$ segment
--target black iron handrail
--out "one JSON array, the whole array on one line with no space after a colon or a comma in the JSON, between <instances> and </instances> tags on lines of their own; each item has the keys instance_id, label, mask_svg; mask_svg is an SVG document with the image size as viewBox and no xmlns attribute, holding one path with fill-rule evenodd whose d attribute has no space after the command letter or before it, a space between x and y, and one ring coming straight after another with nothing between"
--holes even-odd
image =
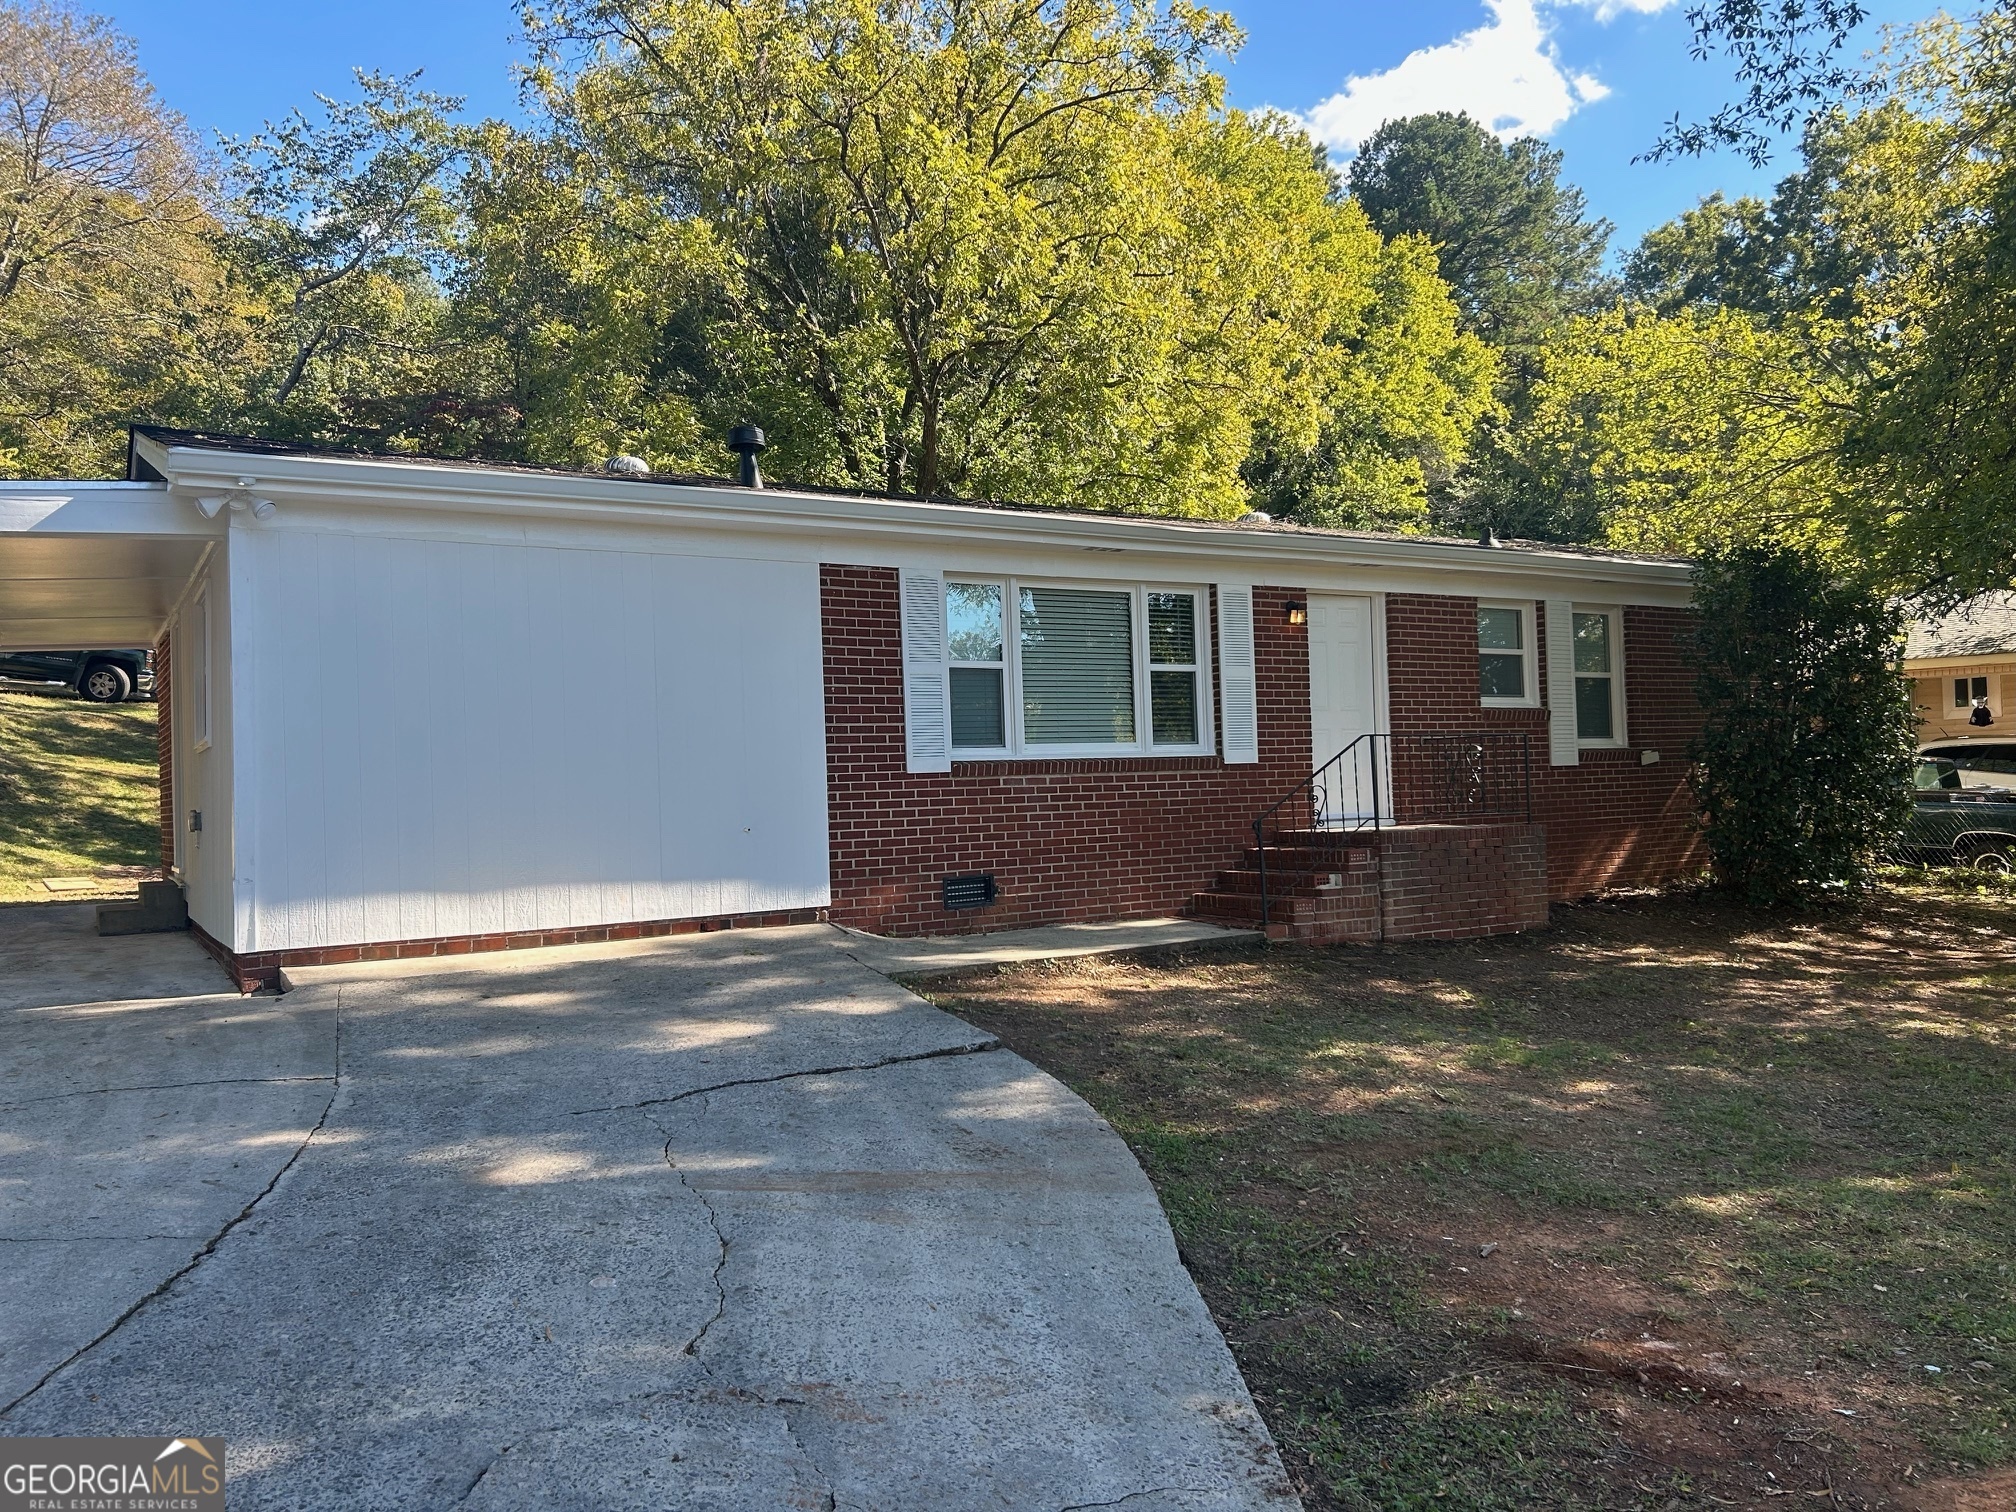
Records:
<instances>
[{"instance_id":1,"label":"black iron handrail","mask_svg":"<svg viewBox=\"0 0 2016 1512\"><path fill-rule=\"evenodd\" d=\"M1405 823L1474 822L1491 819L1531 821L1531 734L1517 729L1395 735L1383 732L1362 734L1261 813L1252 823L1258 863L1261 928L1271 923L1267 870L1270 826L1276 838L1285 831L1347 834Z\"/></svg>"}]
</instances>

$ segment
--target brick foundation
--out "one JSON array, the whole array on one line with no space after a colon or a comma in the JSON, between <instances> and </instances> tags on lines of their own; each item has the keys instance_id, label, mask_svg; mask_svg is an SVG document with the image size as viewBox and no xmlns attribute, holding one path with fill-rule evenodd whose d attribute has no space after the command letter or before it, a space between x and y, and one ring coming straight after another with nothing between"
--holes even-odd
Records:
<instances>
[{"instance_id":1,"label":"brick foundation","mask_svg":"<svg viewBox=\"0 0 2016 1512\"><path fill-rule=\"evenodd\" d=\"M805 909L693 919L652 921L470 936L454 936L365 944L236 954L194 923L189 927L203 948L225 968L242 993L277 986L283 968L464 955L486 952L642 939L740 929L770 928L826 922L827 909Z\"/></svg>"}]
</instances>

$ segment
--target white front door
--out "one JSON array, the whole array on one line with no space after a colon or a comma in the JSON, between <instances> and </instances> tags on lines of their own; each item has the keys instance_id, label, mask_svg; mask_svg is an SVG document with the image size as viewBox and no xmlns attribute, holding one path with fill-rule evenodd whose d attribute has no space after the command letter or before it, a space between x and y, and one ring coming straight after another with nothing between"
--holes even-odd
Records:
<instances>
[{"instance_id":1,"label":"white front door","mask_svg":"<svg viewBox=\"0 0 2016 1512\"><path fill-rule=\"evenodd\" d=\"M1353 755L1324 777L1320 822L1373 816L1375 784L1380 812L1391 812L1383 750L1375 755L1369 742L1354 747L1353 742L1376 729L1377 702L1373 626L1373 599L1364 596L1311 594L1307 604L1312 736L1311 770L1321 769L1350 747Z\"/></svg>"}]
</instances>

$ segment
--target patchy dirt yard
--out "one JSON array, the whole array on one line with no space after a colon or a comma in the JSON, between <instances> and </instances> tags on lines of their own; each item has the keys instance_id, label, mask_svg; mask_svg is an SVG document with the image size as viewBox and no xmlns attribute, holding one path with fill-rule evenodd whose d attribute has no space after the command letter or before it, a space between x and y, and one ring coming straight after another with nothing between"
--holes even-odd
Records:
<instances>
[{"instance_id":1,"label":"patchy dirt yard","mask_svg":"<svg viewBox=\"0 0 2016 1512\"><path fill-rule=\"evenodd\" d=\"M934 986L932 996L1072 1084L1130 1141L1158 1188L1183 1250L1314 1509L1800 1507L2005 1510L2016 1506L2016 959L2016 893L1899 888L1852 912L1762 919L1705 896L1624 899L1560 910L1548 932L1458 946L1277 948L1250 959L1155 966L1111 962L1038 967Z\"/></svg>"}]
</instances>

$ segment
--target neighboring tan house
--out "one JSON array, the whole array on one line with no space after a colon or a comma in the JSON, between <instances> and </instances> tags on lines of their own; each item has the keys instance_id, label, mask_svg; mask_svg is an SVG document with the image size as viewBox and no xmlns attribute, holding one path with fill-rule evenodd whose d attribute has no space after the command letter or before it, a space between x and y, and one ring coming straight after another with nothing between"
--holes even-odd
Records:
<instances>
[{"instance_id":1,"label":"neighboring tan house","mask_svg":"<svg viewBox=\"0 0 2016 1512\"><path fill-rule=\"evenodd\" d=\"M1611 553L1161 518L844 494L747 482L336 454L269 442L136 427L128 482L0 484L0 646L155 645L162 714L162 856L202 941L245 982L270 981L286 966L819 920L890 934L956 932L1188 912L1300 939L1454 938L1544 923L1549 901L1670 880L1701 865L1684 753L1697 730L1688 563Z\"/></svg>"},{"instance_id":2,"label":"neighboring tan house","mask_svg":"<svg viewBox=\"0 0 2016 1512\"><path fill-rule=\"evenodd\" d=\"M1984 595L1941 619L1915 622L1909 630L1904 666L1912 682L1921 742L1955 738L2016 735L2016 592ZM1983 726L1969 722L1976 699L1985 698L1993 721Z\"/></svg>"}]
</instances>

